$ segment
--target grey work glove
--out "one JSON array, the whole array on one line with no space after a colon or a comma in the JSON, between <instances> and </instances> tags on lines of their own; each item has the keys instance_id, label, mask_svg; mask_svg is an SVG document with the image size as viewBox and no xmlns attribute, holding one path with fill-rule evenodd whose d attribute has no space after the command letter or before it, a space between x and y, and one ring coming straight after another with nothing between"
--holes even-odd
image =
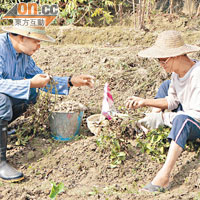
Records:
<instances>
[{"instance_id":1,"label":"grey work glove","mask_svg":"<svg viewBox=\"0 0 200 200\"><path fill-rule=\"evenodd\" d=\"M164 113L160 112L158 113L147 113L145 117L139 120L138 123L147 128L148 129L155 129L159 127L164 125L163 117L162 114Z\"/></svg>"}]
</instances>

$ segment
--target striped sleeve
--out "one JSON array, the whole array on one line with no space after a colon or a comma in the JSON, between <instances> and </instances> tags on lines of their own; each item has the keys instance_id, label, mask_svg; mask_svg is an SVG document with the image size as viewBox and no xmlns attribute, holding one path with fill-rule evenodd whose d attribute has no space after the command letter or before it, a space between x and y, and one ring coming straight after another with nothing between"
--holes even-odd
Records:
<instances>
[{"instance_id":1,"label":"striped sleeve","mask_svg":"<svg viewBox=\"0 0 200 200\"><path fill-rule=\"evenodd\" d=\"M0 89L0 93L1 93L5 94L14 98L23 99L29 99L30 87L30 80L18 80L4 79L3 76L3 67L5 66L5 62L2 56L0 56Z\"/></svg>"},{"instance_id":2,"label":"striped sleeve","mask_svg":"<svg viewBox=\"0 0 200 200\"><path fill-rule=\"evenodd\" d=\"M42 74L44 73L43 70L38 67L35 63L33 59L29 56L28 59L26 71L26 77L27 79L32 78L37 74Z\"/></svg>"},{"instance_id":3,"label":"striped sleeve","mask_svg":"<svg viewBox=\"0 0 200 200\"><path fill-rule=\"evenodd\" d=\"M68 87L68 77L58 77L54 76L53 78L56 83L57 81L57 83L56 87L53 88L51 92L52 92L52 94L67 95L69 94L70 87ZM47 83L47 87L49 90L51 86L48 84ZM44 91L47 91L47 89L44 89Z\"/></svg>"},{"instance_id":4,"label":"striped sleeve","mask_svg":"<svg viewBox=\"0 0 200 200\"><path fill-rule=\"evenodd\" d=\"M69 89L68 84L68 77L59 77L55 76L54 78L53 76L54 81L58 83L57 84L56 87L52 88L52 94L67 95L69 94L70 87ZM26 78L31 78L35 76L37 74L43 74L44 72L38 67L37 66L31 57L29 57L28 68L27 66L26 73ZM46 91L51 88L51 87L48 83L47 86L48 89L43 89L41 90Z\"/></svg>"}]
</instances>

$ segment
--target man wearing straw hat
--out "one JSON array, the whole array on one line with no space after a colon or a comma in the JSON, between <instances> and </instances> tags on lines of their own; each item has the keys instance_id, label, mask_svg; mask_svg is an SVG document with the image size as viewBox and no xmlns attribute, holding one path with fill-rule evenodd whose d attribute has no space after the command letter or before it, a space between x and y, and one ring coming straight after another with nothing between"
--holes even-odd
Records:
<instances>
[{"instance_id":1,"label":"man wearing straw hat","mask_svg":"<svg viewBox=\"0 0 200 200\"><path fill-rule=\"evenodd\" d=\"M150 113L138 122L150 129L158 128L161 125L166 125L172 128L168 137L171 142L166 160L163 166L154 178L151 183L147 184L142 190L149 191L149 192L164 191L169 185L169 178L176 161L183 150L187 141L190 140L195 140L200 137L200 78L200 62L191 60L187 55L189 53L195 52L200 50L200 47L185 44L179 32L175 31L163 31L158 37L154 45L151 47L139 52L139 56L158 59L158 60L165 71L172 74L171 82L169 86L168 94L165 98L149 99L145 99L133 96L128 98L126 104L128 108L151 107L155 107L161 110L169 109L171 111L175 109L181 104L183 107L176 112L166 112Z\"/></svg>"},{"instance_id":2,"label":"man wearing straw hat","mask_svg":"<svg viewBox=\"0 0 200 200\"><path fill-rule=\"evenodd\" d=\"M2 29L8 33L0 34L0 109L0 178L7 181L15 182L24 179L24 175L8 164L6 160L7 136L7 128L8 124L25 112L29 104L36 103L36 96L37 98L36 88L43 88L49 83L50 79L49 75L44 73L39 67L37 67L31 56L34 52L40 48L40 41L54 42L54 39L47 35L44 27L34 27L26 26L22 27L20 26L16 27L13 26L9 27L5 27ZM78 75L80 76L64 77L54 77L54 80L59 83L56 86L58 94L67 95L71 86L86 86L93 87L93 81L94 77L89 75ZM51 93L55 93L54 89Z\"/></svg>"}]
</instances>

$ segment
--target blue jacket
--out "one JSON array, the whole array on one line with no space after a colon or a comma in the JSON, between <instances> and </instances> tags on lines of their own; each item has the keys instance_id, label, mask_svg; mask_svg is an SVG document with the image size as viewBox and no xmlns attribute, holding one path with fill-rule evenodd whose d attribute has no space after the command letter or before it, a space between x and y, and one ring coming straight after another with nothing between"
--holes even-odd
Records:
<instances>
[{"instance_id":1,"label":"blue jacket","mask_svg":"<svg viewBox=\"0 0 200 200\"><path fill-rule=\"evenodd\" d=\"M45 73L38 67L37 67L35 63L31 57L23 53L17 53L12 44L8 33L2 33L4 34L0 34L0 93L2 93L17 99L24 99L28 100L30 95L30 93L36 92L36 88L30 88L30 79L36 75L36 74L40 74ZM56 87L58 94L64 95L68 95L69 91L68 82L68 77L53 77L56 82L58 82L57 86ZM52 92L53 93L55 94L55 87Z\"/></svg>"}]
</instances>

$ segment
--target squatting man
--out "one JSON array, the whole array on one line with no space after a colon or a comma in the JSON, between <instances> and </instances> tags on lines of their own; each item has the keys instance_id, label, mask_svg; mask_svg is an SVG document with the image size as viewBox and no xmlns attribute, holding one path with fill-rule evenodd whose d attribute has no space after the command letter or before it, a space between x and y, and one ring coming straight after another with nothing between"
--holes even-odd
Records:
<instances>
[{"instance_id":1,"label":"squatting man","mask_svg":"<svg viewBox=\"0 0 200 200\"><path fill-rule=\"evenodd\" d=\"M155 99L145 99L133 96L128 98L126 102L126 107L136 109L142 107L153 107L157 108L157 112L150 113L138 122L150 129L158 128L159 126L164 125L171 127L171 130L168 138L171 143L166 160L164 164L152 181L141 189L149 192L164 191L169 185L170 175L176 161L183 150L187 141L190 140L195 140L200 137L200 61L191 60L187 55L189 53L195 52L200 50L200 47L185 44L179 32L175 31L165 31L160 33L154 45L151 47L139 52L139 56L149 58L157 59L166 72L172 73L171 81L164 82ZM170 110L171 112L161 112L166 109ZM172 111L176 109L176 113Z\"/></svg>"},{"instance_id":2,"label":"squatting man","mask_svg":"<svg viewBox=\"0 0 200 200\"><path fill-rule=\"evenodd\" d=\"M25 112L31 103L36 103L36 99L37 95L36 88L42 88L48 85L50 79L49 75L44 73L35 63L31 57L35 51L37 51L40 47L40 41L54 42L54 39L47 35L44 27L4 27L3 30L7 32L0 35L0 109L0 178L7 181L15 182L24 179L23 173L19 172L9 164L6 160L7 138L7 125ZM70 87L74 86L78 87L85 86L93 87L94 81L94 77L89 75L78 75L80 76L64 77L53 77L58 84L56 86L58 94L68 95ZM55 90L51 92L55 94Z\"/></svg>"}]
</instances>

